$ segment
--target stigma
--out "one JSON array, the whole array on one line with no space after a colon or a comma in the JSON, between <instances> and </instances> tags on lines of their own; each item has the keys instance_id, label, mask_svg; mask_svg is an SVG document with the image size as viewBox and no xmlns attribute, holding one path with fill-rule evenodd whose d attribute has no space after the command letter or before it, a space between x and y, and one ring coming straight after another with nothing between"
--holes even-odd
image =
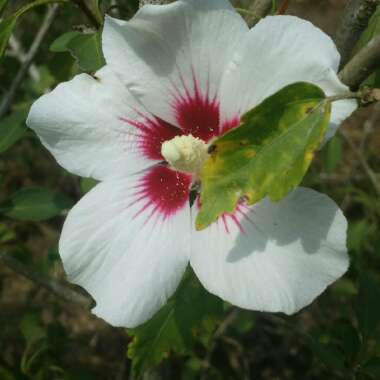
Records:
<instances>
[{"instance_id":1,"label":"stigma","mask_svg":"<svg viewBox=\"0 0 380 380\"><path fill-rule=\"evenodd\" d=\"M199 174L201 168L208 155L207 151L209 146L204 141L189 134L190 135L177 136L170 140L164 142L161 147L161 153L164 158L169 164L173 168L184 173Z\"/></svg>"}]
</instances>

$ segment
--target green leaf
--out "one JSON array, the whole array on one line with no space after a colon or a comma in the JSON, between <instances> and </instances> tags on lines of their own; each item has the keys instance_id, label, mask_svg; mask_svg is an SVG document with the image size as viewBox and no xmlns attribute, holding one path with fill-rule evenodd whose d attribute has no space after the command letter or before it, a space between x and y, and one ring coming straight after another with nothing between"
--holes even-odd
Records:
<instances>
[{"instance_id":1,"label":"green leaf","mask_svg":"<svg viewBox=\"0 0 380 380\"><path fill-rule=\"evenodd\" d=\"M82 194L84 194L88 192L99 182L92 178L82 178L80 182L80 186L81 188Z\"/></svg>"},{"instance_id":2,"label":"green leaf","mask_svg":"<svg viewBox=\"0 0 380 380\"><path fill-rule=\"evenodd\" d=\"M90 371L90 370L83 368L68 368L65 372L64 376L64 380L95 380L96 378Z\"/></svg>"},{"instance_id":3,"label":"green leaf","mask_svg":"<svg viewBox=\"0 0 380 380\"><path fill-rule=\"evenodd\" d=\"M272 15L276 15L279 5L281 0L272 0L272 5L270 14Z\"/></svg>"},{"instance_id":4,"label":"green leaf","mask_svg":"<svg viewBox=\"0 0 380 380\"><path fill-rule=\"evenodd\" d=\"M348 234L347 245L350 251L355 253L360 254L362 250L368 249L372 246L374 241L379 234L378 226L365 220L359 220L361 221L349 223L348 230ZM370 205L367 206L370 207Z\"/></svg>"},{"instance_id":5,"label":"green leaf","mask_svg":"<svg viewBox=\"0 0 380 380\"><path fill-rule=\"evenodd\" d=\"M8 224L4 223L0 223L0 244L5 244L9 242L13 241L17 239L17 236L15 232L10 228L9 228Z\"/></svg>"},{"instance_id":6,"label":"green leaf","mask_svg":"<svg viewBox=\"0 0 380 380\"><path fill-rule=\"evenodd\" d=\"M371 17L368 23L368 25L361 35L353 51L355 55L359 50L367 45L370 40L378 34L380 33L380 6L378 6L376 10Z\"/></svg>"},{"instance_id":7,"label":"green leaf","mask_svg":"<svg viewBox=\"0 0 380 380\"><path fill-rule=\"evenodd\" d=\"M34 80L30 82L30 88L38 95L43 94L51 90L49 89L53 88L56 83L56 81L53 75L50 71L48 67L44 65L42 65L38 67L39 73L39 80L37 81Z\"/></svg>"},{"instance_id":8,"label":"green leaf","mask_svg":"<svg viewBox=\"0 0 380 380\"><path fill-rule=\"evenodd\" d=\"M254 328L256 321L255 316L251 311L247 310L239 310L239 312L232 326L231 327L241 335L243 335L247 334Z\"/></svg>"},{"instance_id":9,"label":"green leaf","mask_svg":"<svg viewBox=\"0 0 380 380\"><path fill-rule=\"evenodd\" d=\"M193 273L189 271L185 276L175 294L163 308L149 321L141 326L129 331L134 337L133 341L128 348L128 355L133 361L133 370L136 376L138 377L149 368L158 364L172 352L180 353L182 354L190 351L194 342L194 338L200 328L203 331L202 336L209 334L213 331L217 318L222 314L223 308L223 302L218 298L206 292Z\"/></svg>"},{"instance_id":10,"label":"green leaf","mask_svg":"<svg viewBox=\"0 0 380 380\"><path fill-rule=\"evenodd\" d=\"M0 58L3 56L6 46L14 28L17 23L19 17L28 11L38 6L54 3L65 2L68 0L36 0L24 6L18 10L13 14L0 22ZM0 5L1 7L1 2Z\"/></svg>"},{"instance_id":11,"label":"green leaf","mask_svg":"<svg viewBox=\"0 0 380 380\"><path fill-rule=\"evenodd\" d=\"M340 137L338 136L334 136L326 145L323 150L323 159L325 171L329 174L335 171L335 170L341 161L342 159L342 142Z\"/></svg>"},{"instance_id":12,"label":"green leaf","mask_svg":"<svg viewBox=\"0 0 380 380\"><path fill-rule=\"evenodd\" d=\"M80 68L84 71L92 72L97 70L105 65L105 60L102 52L101 45L101 31L99 30L98 32L89 34L82 34L73 38L68 44L68 48L69 50L77 61Z\"/></svg>"},{"instance_id":13,"label":"green leaf","mask_svg":"<svg viewBox=\"0 0 380 380\"><path fill-rule=\"evenodd\" d=\"M365 339L373 334L377 326L380 321L380 289L378 284L367 274L362 273L359 285L359 291L356 302L355 307L356 314L358 322L359 329L364 339Z\"/></svg>"},{"instance_id":14,"label":"green leaf","mask_svg":"<svg viewBox=\"0 0 380 380\"><path fill-rule=\"evenodd\" d=\"M21 378L18 376L12 371L1 366L0 367L0 379L5 380L17 380Z\"/></svg>"},{"instance_id":15,"label":"green leaf","mask_svg":"<svg viewBox=\"0 0 380 380\"><path fill-rule=\"evenodd\" d=\"M0 17L5 8L8 2L8 0L0 0Z\"/></svg>"},{"instance_id":16,"label":"green leaf","mask_svg":"<svg viewBox=\"0 0 380 380\"><path fill-rule=\"evenodd\" d=\"M374 37L380 33L380 6L378 6L375 12L370 19L367 27L361 35L354 49L353 54L355 54L361 49L367 45ZM362 84L372 87L376 87L380 86L380 69L378 69L365 80Z\"/></svg>"},{"instance_id":17,"label":"green leaf","mask_svg":"<svg viewBox=\"0 0 380 380\"><path fill-rule=\"evenodd\" d=\"M362 85L372 87L380 87L380 69L374 72L364 81Z\"/></svg>"},{"instance_id":18,"label":"green leaf","mask_svg":"<svg viewBox=\"0 0 380 380\"><path fill-rule=\"evenodd\" d=\"M46 331L41 325L39 316L35 313L27 313L22 319L20 323L20 330L28 345L32 344L42 339L46 338Z\"/></svg>"},{"instance_id":19,"label":"green leaf","mask_svg":"<svg viewBox=\"0 0 380 380\"><path fill-rule=\"evenodd\" d=\"M347 358L348 362L353 362L360 350L361 346L361 342L360 337L357 330L349 321L345 320L340 320L335 323L332 328L331 331L332 336L336 339L337 343L341 348Z\"/></svg>"},{"instance_id":20,"label":"green leaf","mask_svg":"<svg viewBox=\"0 0 380 380\"><path fill-rule=\"evenodd\" d=\"M0 22L0 58L2 57L5 51L8 41L15 26L17 22L17 17L10 17Z\"/></svg>"},{"instance_id":21,"label":"green leaf","mask_svg":"<svg viewBox=\"0 0 380 380\"><path fill-rule=\"evenodd\" d=\"M335 282L331 289L333 292L337 294L337 296L353 296L357 295L357 289L352 279L350 279L346 277L344 277Z\"/></svg>"},{"instance_id":22,"label":"green leaf","mask_svg":"<svg viewBox=\"0 0 380 380\"><path fill-rule=\"evenodd\" d=\"M50 51L55 52L67 52L68 50L68 45L71 40L76 37L82 34L81 32L77 31L70 31L63 34L53 41L53 42L50 46Z\"/></svg>"},{"instance_id":23,"label":"green leaf","mask_svg":"<svg viewBox=\"0 0 380 380\"><path fill-rule=\"evenodd\" d=\"M378 378L375 378L365 373L361 372L357 372L355 378L355 380L378 380Z\"/></svg>"},{"instance_id":24,"label":"green leaf","mask_svg":"<svg viewBox=\"0 0 380 380\"><path fill-rule=\"evenodd\" d=\"M345 359L343 354L335 345L323 343L317 340L312 338L310 342L311 347L315 355L323 362L325 366L336 369L340 369L344 368L345 364Z\"/></svg>"},{"instance_id":25,"label":"green leaf","mask_svg":"<svg viewBox=\"0 0 380 380\"><path fill-rule=\"evenodd\" d=\"M215 141L210 148L210 154L203 167L200 175L201 185L201 208L196 220L196 226L198 230L205 228L222 214L226 212L234 212L237 204L242 197L246 199L249 204L254 204L267 195L273 201L278 201L301 182L311 162L314 152L319 146L327 129L330 115L331 105L320 88L308 83L300 82L285 87L275 94L247 113L242 117L240 126L228 132L223 136Z\"/></svg>"},{"instance_id":26,"label":"green leaf","mask_svg":"<svg viewBox=\"0 0 380 380\"><path fill-rule=\"evenodd\" d=\"M0 205L0 212L14 219L21 220L37 221L46 220L60 214L64 210L68 209L72 206L73 202L66 196L64 194L53 192L45 188L35 187L31 188L27 188L20 190L14 194L10 198Z\"/></svg>"},{"instance_id":27,"label":"green leaf","mask_svg":"<svg viewBox=\"0 0 380 380\"><path fill-rule=\"evenodd\" d=\"M27 130L25 122L27 116L28 110L24 109L14 111L12 114L11 114L0 121L0 153L4 153L6 151L15 143L22 137L24 136Z\"/></svg>"},{"instance_id":28,"label":"green leaf","mask_svg":"<svg viewBox=\"0 0 380 380\"><path fill-rule=\"evenodd\" d=\"M84 71L89 72L93 72L105 65L105 62L101 47L101 30L94 33L82 33L75 31L65 33L55 40L50 47L50 50L54 52L70 52L71 54L76 60L80 68Z\"/></svg>"},{"instance_id":29,"label":"green leaf","mask_svg":"<svg viewBox=\"0 0 380 380\"><path fill-rule=\"evenodd\" d=\"M361 369L367 374L371 376L373 376L374 379L379 379L380 377L380 357L373 357L364 364Z\"/></svg>"},{"instance_id":30,"label":"green leaf","mask_svg":"<svg viewBox=\"0 0 380 380\"><path fill-rule=\"evenodd\" d=\"M28 374L33 365L36 361L48 348L46 343L46 339L47 335L45 330L42 326L40 322L40 318L38 314L34 313L27 313L23 318L20 324L20 328L21 332L25 339L26 343L26 347L23 353L20 363L20 369L24 374Z\"/></svg>"}]
</instances>

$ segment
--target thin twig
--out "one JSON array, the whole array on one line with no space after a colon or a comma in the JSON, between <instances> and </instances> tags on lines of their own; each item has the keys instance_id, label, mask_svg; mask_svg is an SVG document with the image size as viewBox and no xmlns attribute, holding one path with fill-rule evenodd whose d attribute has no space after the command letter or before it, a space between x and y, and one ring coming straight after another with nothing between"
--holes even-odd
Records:
<instances>
[{"instance_id":1,"label":"thin twig","mask_svg":"<svg viewBox=\"0 0 380 380\"><path fill-rule=\"evenodd\" d=\"M49 7L45 17L39 30L30 48L25 57L25 61L24 61L14 79L8 92L5 96L0 105L0 119L7 113L12 103L18 89L27 73L29 68L33 61L49 29L53 22L55 17L58 10L59 4L55 4Z\"/></svg>"},{"instance_id":2,"label":"thin twig","mask_svg":"<svg viewBox=\"0 0 380 380\"><path fill-rule=\"evenodd\" d=\"M339 77L341 81L352 89L357 89L364 80L379 67L380 63L380 35L375 37L363 48L350 60L339 74Z\"/></svg>"},{"instance_id":3,"label":"thin twig","mask_svg":"<svg viewBox=\"0 0 380 380\"><path fill-rule=\"evenodd\" d=\"M340 134L349 146L358 159L360 164L371 182L379 197L380 195L380 183L378 179L376 174L368 164L366 160L363 156L361 151L358 149L356 145L347 134L344 130L340 129L339 132Z\"/></svg>"},{"instance_id":4,"label":"thin twig","mask_svg":"<svg viewBox=\"0 0 380 380\"><path fill-rule=\"evenodd\" d=\"M89 6L87 0L73 0L73 1L83 12L96 29L97 29L101 26L102 22L100 15L95 14L93 11Z\"/></svg>"},{"instance_id":5,"label":"thin twig","mask_svg":"<svg viewBox=\"0 0 380 380\"><path fill-rule=\"evenodd\" d=\"M352 51L364 29L367 27L369 19L375 11L377 6L380 4L380 0L349 0L347 3L342 20L336 35L336 44L341 56L341 68L347 63L351 56Z\"/></svg>"},{"instance_id":6,"label":"thin twig","mask_svg":"<svg viewBox=\"0 0 380 380\"><path fill-rule=\"evenodd\" d=\"M39 273L35 272L10 255L0 251L0 259L4 264L15 272L25 277L54 294L66 301L76 304L89 310L93 303L93 301L90 297L80 293L72 288L71 286L67 285L62 282L52 278L47 277Z\"/></svg>"},{"instance_id":7,"label":"thin twig","mask_svg":"<svg viewBox=\"0 0 380 380\"><path fill-rule=\"evenodd\" d=\"M15 57L22 65L25 62L26 58L26 54L20 42L14 34L13 33L10 37L9 42L10 51L7 55ZM38 70L36 66L32 63L30 66L28 71L31 78L35 81L39 81L40 77L39 71Z\"/></svg>"}]
</instances>

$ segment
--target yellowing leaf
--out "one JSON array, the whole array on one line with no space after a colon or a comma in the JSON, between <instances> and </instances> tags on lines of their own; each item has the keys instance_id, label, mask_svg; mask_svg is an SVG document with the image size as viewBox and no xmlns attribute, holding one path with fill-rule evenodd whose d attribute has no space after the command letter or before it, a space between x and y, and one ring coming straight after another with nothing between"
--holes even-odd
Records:
<instances>
[{"instance_id":1,"label":"yellowing leaf","mask_svg":"<svg viewBox=\"0 0 380 380\"><path fill-rule=\"evenodd\" d=\"M196 220L196 229L202 230L224 213L233 213L240 199L244 198L250 206L267 196L273 201L278 201L286 195L289 191L300 183L310 164L315 150L319 147L328 125L331 107L330 103L321 89L313 84L300 82L285 87L275 94L265 100L255 108L248 112L242 117L240 126L228 132L214 142L210 150L210 155L206 161L200 175L201 183L201 208Z\"/></svg>"}]
</instances>

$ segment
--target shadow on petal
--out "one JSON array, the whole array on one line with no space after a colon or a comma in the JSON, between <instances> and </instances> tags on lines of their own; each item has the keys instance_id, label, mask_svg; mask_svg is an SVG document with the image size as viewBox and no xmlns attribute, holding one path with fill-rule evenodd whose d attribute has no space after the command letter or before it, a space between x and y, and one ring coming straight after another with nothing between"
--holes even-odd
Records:
<instances>
[{"instance_id":1,"label":"shadow on petal","mask_svg":"<svg viewBox=\"0 0 380 380\"><path fill-rule=\"evenodd\" d=\"M328 239L328 235L332 225L338 214L340 212L338 207L331 207L333 202L326 202L326 197L321 194L317 197L307 197L308 193L300 192L297 188L280 202L274 203L266 199L251 208L247 213L245 218L240 221L243 231L237 235L234 245L227 257L227 262L236 262L251 255L258 254L265 254L267 246L270 241L274 242L276 246L283 247L285 252L287 246L299 241L305 253L310 254L317 253ZM247 236L251 235L248 239Z\"/></svg>"}]
</instances>

